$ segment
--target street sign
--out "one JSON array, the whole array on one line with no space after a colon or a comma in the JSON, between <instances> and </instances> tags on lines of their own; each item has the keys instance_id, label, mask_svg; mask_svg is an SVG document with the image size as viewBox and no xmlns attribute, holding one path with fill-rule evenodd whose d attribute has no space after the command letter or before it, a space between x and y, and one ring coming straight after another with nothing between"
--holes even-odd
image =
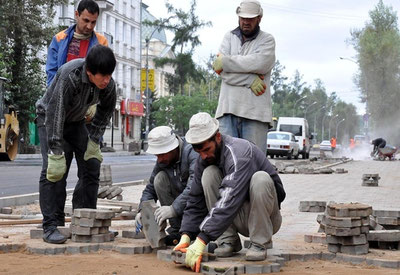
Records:
<instances>
[{"instance_id":1,"label":"street sign","mask_svg":"<svg viewBox=\"0 0 400 275\"><path fill-rule=\"evenodd\" d=\"M154 92L154 87L155 89L154 82L154 69L149 69L148 72L148 78L149 76L148 82L148 86L151 91ZM146 87L146 69L142 69L141 72L141 91L145 91Z\"/></svg>"}]
</instances>

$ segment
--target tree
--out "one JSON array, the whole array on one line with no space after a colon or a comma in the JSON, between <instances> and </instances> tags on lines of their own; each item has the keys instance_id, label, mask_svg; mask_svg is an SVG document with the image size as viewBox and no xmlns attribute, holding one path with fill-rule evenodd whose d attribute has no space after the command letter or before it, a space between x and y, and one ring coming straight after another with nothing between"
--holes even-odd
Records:
<instances>
[{"instance_id":1,"label":"tree","mask_svg":"<svg viewBox=\"0 0 400 275\"><path fill-rule=\"evenodd\" d=\"M392 132L384 127L388 124L391 130L397 124L400 111L396 102L400 102L400 35L398 27L398 18L396 13L391 6L385 6L382 0L380 0L373 10L369 11L370 20L363 29L355 30L351 31L351 42L354 48L357 52L357 58L360 68L360 72L356 80L362 92L362 100L366 102L367 106L367 113L370 113L371 125L374 125L375 135L386 136L391 136L391 139L397 142L400 138L400 134L397 130Z\"/></svg>"},{"instance_id":2,"label":"tree","mask_svg":"<svg viewBox=\"0 0 400 275\"><path fill-rule=\"evenodd\" d=\"M52 19L54 16L54 5L66 2L65 0L18 0L12 1L4 0L0 0L0 52L2 60L5 65L1 73L10 79L6 87L9 92L9 99L10 104L14 105L19 112L19 123L23 140L29 140L29 122L33 121L35 110L35 102L44 93L46 86L45 82L46 77L42 68L44 64L43 58L39 58L39 53L49 42L54 32L52 25ZM23 146L22 151L27 147Z\"/></svg>"},{"instance_id":3,"label":"tree","mask_svg":"<svg viewBox=\"0 0 400 275\"><path fill-rule=\"evenodd\" d=\"M161 67L167 64L172 64L175 68L175 74L167 74L167 80L171 94L176 94L179 92L182 96L184 93L184 86L188 79L190 78L197 81L202 79L202 75L198 72L195 64L192 58L192 54L195 47L201 44L197 31L202 28L208 26L212 26L211 22L204 22L200 20L195 13L196 5L196 0L192 0L190 9L187 13L181 9L177 9L167 2L166 5L168 12L172 16L156 20L152 22L145 20L143 24L156 27L160 29L171 30L174 34L171 49L175 54L176 58L175 59L167 58L159 58L154 60L156 66Z\"/></svg>"}]
</instances>

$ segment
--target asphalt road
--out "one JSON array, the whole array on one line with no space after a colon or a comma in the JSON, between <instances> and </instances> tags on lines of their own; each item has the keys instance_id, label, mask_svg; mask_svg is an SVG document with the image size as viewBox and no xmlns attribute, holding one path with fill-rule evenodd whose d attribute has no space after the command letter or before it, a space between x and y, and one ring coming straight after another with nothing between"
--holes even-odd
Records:
<instances>
[{"instance_id":1,"label":"asphalt road","mask_svg":"<svg viewBox=\"0 0 400 275\"><path fill-rule=\"evenodd\" d=\"M41 159L37 158L31 159L18 159L12 162L0 162L0 197L38 192L39 188L39 177L41 169ZM103 164L111 164L112 178L114 183L138 180L149 178L156 160L154 156L150 155L128 156L106 156L105 154ZM73 160L67 181L67 188L73 188L77 181L77 167L75 162Z\"/></svg>"}]
</instances>

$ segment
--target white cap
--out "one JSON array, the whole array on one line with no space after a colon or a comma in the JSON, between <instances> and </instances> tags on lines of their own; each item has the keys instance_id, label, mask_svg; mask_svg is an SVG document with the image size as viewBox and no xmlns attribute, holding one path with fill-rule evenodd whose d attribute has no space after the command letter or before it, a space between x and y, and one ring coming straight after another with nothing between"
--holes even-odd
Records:
<instances>
[{"instance_id":1,"label":"white cap","mask_svg":"<svg viewBox=\"0 0 400 275\"><path fill-rule=\"evenodd\" d=\"M252 18L263 15L263 10L259 2L255 0L243 0L240 4L240 6L236 8L236 13L239 17L246 18Z\"/></svg>"},{"instance_id":2,"label":"white cap","mask_svg":"<svg viewBox=\"0 0 400 275\"><path fill-rule=\"evenodd\" d=\"M162 154L167 153L178 147L179 143L179 142L175 135L170 127L166 126L160 126L151 130L148 135L148 148L146 152L148 153L157 155L158 154Z\"/></svg>"},{"instance_id":3,"label":"white cap","mask_svg":"<svg viewBox=\"0 0 400 275\"><path fill-rule=\"evenodd\" d=\"M217 119L211 117L210 114L203 112L199 112L191 117L189 124L189 129L185 136L187 142L191 144L198 144L204 142L216 134L216 133L219 128L219 123Z\"/></svg>"}]
</instances>

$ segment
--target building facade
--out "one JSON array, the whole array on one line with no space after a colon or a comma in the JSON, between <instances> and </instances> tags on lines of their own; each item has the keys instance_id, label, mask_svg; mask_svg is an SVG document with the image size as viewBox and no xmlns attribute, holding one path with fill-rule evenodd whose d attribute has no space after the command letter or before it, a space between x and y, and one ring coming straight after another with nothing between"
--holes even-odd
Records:
<instances>
[{"instance_id":1,"label":"building facade","mask_svg":"<svg viewBox=\"0 0 400 275\"><path fill-rule=\"evenodd\" d=\"M144 109L141 102L140 83L141 57L141 0L101 0L96 2L99 4L100 12L95 30L105 36L108 40L110 48L113 49L117 62L116 68L113 74L113 78L117 85L117 102L112 120L104 135L104 142L118 150L128 150L131 143L140 143L141 133L141 121ZM65 4L57 7L54 23L62 28L72 26L75 22L75 18L74 13L79 2L78 0L75 4Z\"/></svg>"}]
</instances>

